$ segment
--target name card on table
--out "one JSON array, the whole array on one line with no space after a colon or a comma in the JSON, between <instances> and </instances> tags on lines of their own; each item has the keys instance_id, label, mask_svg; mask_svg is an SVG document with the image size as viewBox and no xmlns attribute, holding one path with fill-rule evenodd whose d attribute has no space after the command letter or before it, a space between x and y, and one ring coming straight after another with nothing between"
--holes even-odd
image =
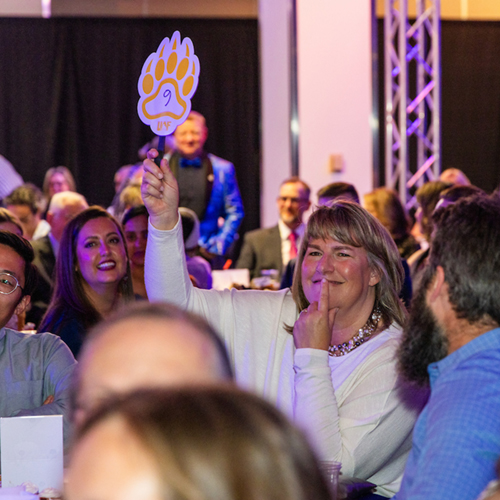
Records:
<instances>
[{"instance_id":1,"label":"name card on table","mask_svg":"<svg viewBox=\"0 0 500 500\"><path fill-rule=\"evenodd\" d=\"M241 285L248 288L250 285L250 275L248 269L229 269L225 270L213 270L212 272L213 286L212 284L213 289L219 290L230 289L233 284Z\"/></svg>"},{"instance_id":2,"label":"name card on table","mask_svg":"<svg viewBox=\"0 0 500 500\"><path fill-rule=\"evenodd\" d=\"M52 415L48 416L31 416L0 418L2 487L9 487L18 486L25 482L30 482L38 486L40 491L49 487L56 488L62 491L63 481L63 417L59 415Z\"/></svg>"}]
</instances>

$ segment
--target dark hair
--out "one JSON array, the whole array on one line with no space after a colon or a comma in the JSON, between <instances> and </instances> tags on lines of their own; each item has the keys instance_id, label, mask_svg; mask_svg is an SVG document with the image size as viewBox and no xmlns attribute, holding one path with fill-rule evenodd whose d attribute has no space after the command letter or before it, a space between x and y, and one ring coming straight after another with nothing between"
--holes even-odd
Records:
<instances>
[{"instance_id":1,"label":"dark hair","mask_svg":"<svg viewBox=\"0 0 500 500\"><path fill-rule=\"evenodd\" d=\"M440 181L431 181L422 185L416 192L417 201L422 211L422 219L421 224L423 233L428 242L430 241L433 229L432 214L439 200L440 193L453 185Z\"/></svg>"},{"instance_id":2,"label":"dark hair","mask_svg":"<svg viewBox=\"0 0 500 500\"><path fill-rule=\"evenodd\" d=\"M32 246L27 240L11 232L0 230L0 244L10 247L13 250L22 258L25 263L24 272L24 277L23 296L27 295L31 296L37 285L38 280L38 276L36 268L33 263L34 253Z\"/></svg>"},{"instance_id":3,"label":"dark hair","mask_svg":"<svg viewBox=\"0 0 500 500\"><path fill-rule=\"evenodd\" d=\"M341 200L337 200L329 207L322 206L312 213L308 221L297 259L292 287L292 294L300 312L310 305L305 295L302 284L302 264L310 241L314 239L327 239L332 238L342 243L366 249L369 266L378 272L380 280L375 286L376 297L375 302L381 311L384 324L387 326L393 322L403 325L406 319L406 312L398 296L404 277L404 273L399 252L391 236L379 221L357 203Z\"/></svg>"},{"instance_id":4,"label":"dark hair","mask_svg":"<svg viewBox=\"0 0 500 500\"><path fill-rule=\"evenodd\" d=\"M434 270L439 266L443 267L448 288L449 299L458 317L463 318L472 323L493 321L500 324L500 283L498 278L500 274L500 200L492 196L479 195L462 199L438 211L435 222L436 225L429 258L429 265Z\"/></svg>"},{"instance_id":5,"label":"dark hair","mask_svg":"<svg viewBox=\"0 0 500 500\"><path fill-rule=\"evenodd\" d=\"M303 434L277 409L268 402L253 394L232 388L212 387L184 388L160 390L144 390L105 402L84 424L78 434L74 451L78 449L78 442L101 423L113 418L122 422L156 464L163 497L181 500L278 500L284 498L291 500L329 500L331 495L316 458Z\"/></svg>"},{"instance_id":6,"label":"dark hair","mask_svg":"<svg viewBox=\"0 0 500 500\"><path fill-rule=\"evenodd\" d=\"M166 320L177 320L185 322L192 326L203 335L207 337L214 348L217 356L218 367L220 370L221 378L229 379L233 379L233 372L227 351L220 337L210 325L209 323L199 316L167 303L158 303L140 302L121 309L105 320L100 322L93 328L89 331L88 335L91 345L91 339L96 338L104 334L104 332L116 324L136 319L150 319L158 322L162 322Z\"/></svg>"},{"instance_id":7,"label":"dark hair","mask_svg":"<svg viewBox=\"0 0 500 500\"><path fill-rule=\"evenodd\" d=\"M23 229L20 222L18 217L12 212L6 208L0 207L0 223L7 222L9 222L13 224L20 230L22 236L23 232Z\"/></svg>"},{"instance_id":8,"label":"dark hair","mask_svg":"<svg viewBox=\"0 0 500 500\"><path fill-rule=\"evenodd\" d=\"M183 238L185 245L188 238L193 230L195 226L195 220L192 216L191 214L185 213L181 213L181 221L183 234Z\"/></svg>"},{"instance_id":9,"label":"dark hair","mask_svg":"<svg viewBox=\"0 0 500 500\"><path fill-rule=\"evenodd\" d=\"M45 200L41 190L35 184L27 183L15 189L10 195L4 198L3 203L4 206L15 205L27 205L33 214L37 214L39 212L43 212L45 208Z\"/></svg>"},{"instance_id":10,"label":"dark hair","mask_svg":"<svg viewBox=\"0 0 500 500\"><path fill-rule=\"evenodd\" d=\"M480 194L484 194L483 190L475 186L471 185L454 185L440 192L439 196L439 200L444 200L448 202L453 203L457 201L462 198L466 197Z\"/></svg>"},{"instance_id":11,"label":"dark hair","mask_svg":"<svg viewBox=\"0 0 500 500\"><path fill-rule=\"evenodd\" d=\"M124 225L130 220L136 217L140 216L144 216L148 217L149 215L147 210L145 206L144 205L140 205L131 208L125 212L125 213L122 220L122 226L126 226Z\"/></svg>"},{"instance_id":12,"label":"dark hair","mask_svg":"<svg viewBox=\"0 0 500 500\"><path fill-rule=\"evenodd\" d=\"M286 184L291 184L298 183L302 185L306 193L307 199L309 199L311 190L308 184L306 183L297 176L293 176L293 177L288 178L281 182L280 186L282 186Z\"/></svg>"},{"instance_id":13,"label":"dark hair","mask_svg":"<svg viewBox=\"0 0 500 500\"><path fill-rule=\"evenodd\" d=\"M49 331L56 333L58 329L54 328L66 314L70 310L77 315L82 325L86 328L93 326L102 318L88 299L83 286L84 277L77 270L78 261L76 252L78 236L84 225L91 220L99 218L107 218L114 223L121 237L127 257L127 270L126 274L119 284L118 293L127 300L133 296L127 249L122 229L119 223L105 210L98 206L93 206L81 212L66 225L61 239L59 253L56 263L56 275L54 293L46 313L42 320L39 331Z\"/></svg>"},{"instance_id":14,"label":"dark hair","mask_svg":"<svg viewBox=\"0 0 500 500\"><path fill-rule=\"evenodd\" d=\"M369 193L364 196L365 204L371 203L376 214L377 219L381 222L395 240L403 238L408 235L409 223L405 210L396 191L385 187L380 187Z\"/></svg>"},{"instance_id":15,"label":"dark hair","mask_svg":"<svg viewBox=\"0 0 500 500\"><path fill-rule=\"evenodd\" d=\"M360 202L359 196L357 191L353 185L348 183L342 182L336 182L327 185L321 188L317 193L317 198L329 198L333 200L339 198L347 199L352 200L359 204Z\"/></svg>"}]
</instances>

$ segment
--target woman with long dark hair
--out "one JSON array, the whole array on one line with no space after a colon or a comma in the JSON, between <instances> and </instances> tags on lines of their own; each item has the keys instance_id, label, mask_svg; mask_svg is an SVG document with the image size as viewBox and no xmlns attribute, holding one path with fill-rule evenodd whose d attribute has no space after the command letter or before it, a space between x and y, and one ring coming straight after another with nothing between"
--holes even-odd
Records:
<instances>
[{"instance_id":1,"label":"woman with long dark hair","mask_svg":"<svg viewBox=\"0 0 500 500\"><path fill-rule=\"evenodd\" d=\"M58 335L66 342L76 357L84 340L86 330L113 311L123 302L132 299L132 289L128 259L124 236L120 224L101 207L93 206L83 211L68 223L62 237L56 265L56 278L54 294L39 329L41 331L48 331Z\"/></svg>"}]
</instances>

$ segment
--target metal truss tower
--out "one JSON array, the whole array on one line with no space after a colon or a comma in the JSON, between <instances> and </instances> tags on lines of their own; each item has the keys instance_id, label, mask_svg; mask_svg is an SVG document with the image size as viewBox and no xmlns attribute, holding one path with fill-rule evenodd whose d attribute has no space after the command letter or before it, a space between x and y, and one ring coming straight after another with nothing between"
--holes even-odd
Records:
<instances>
[{"instance_id":1,"label":"metal truss tower","mask_svg":"<svg viewBox=\"0 0 500 500\"><path fill-rule=\"evenodd\" d=\"M413 24L408 21L408 0L385 0L385 16L384 20L385 42L385 177L387 186L398 190L403 203L410 209L415 203L414 190L428 180L438 179L441 169L441 129L440 124L441 106L440 73L440 0L416 0L417 8L417 16Z\"/></svg>"}]
</instances>

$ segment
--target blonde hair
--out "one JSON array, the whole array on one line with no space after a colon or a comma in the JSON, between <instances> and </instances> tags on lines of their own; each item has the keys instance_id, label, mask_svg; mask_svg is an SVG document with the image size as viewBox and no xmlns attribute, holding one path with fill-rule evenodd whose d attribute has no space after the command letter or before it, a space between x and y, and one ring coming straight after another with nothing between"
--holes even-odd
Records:
<instances>
[{"instance_id":1,"label":"blonde hair","mask_svg":"<svg viewBox=\"0 0 500 500\"><path fill-rule=\"evenodd\" d=\"M380 277L379 283L375 285L375 304L380 309L385 327L396 321L400 326L405 322L407 313L398 296L404 280L404 273L399 252L391 236L379 221L368 212L356 203L344 200L334 201L331 206L318 208L309 219L299 252L292 287L292 295L300 312L310 305L305 295L302 284L302 264L309 242L314 239L333 239L344 244L365 249L370 267L377 272Z\"/></svg>"},{"instance_id":2,"label":"blonde hair","mask_svg":"<svg viewBox=\"0 0 500 500\"><path fill-rule=\"evenodd\" d=\"M234 388L216 386L144 390L108 401L82 425L77 439L82 438L100 423L112 418L120 419L158 465L163 497L181 500L280 500L284 498L291 500L330 500L330 493L316 458L302 433L289 422L287 418L269 403L257 396Z\"/></svg>"},{"instance_id":3,"label":"blonde hair","mask_svg":"<svg viewBox=\"0 0 500 500\"><path fill-rule=\"evenodd\" d=\"M66 181L69 187L69 190L76 192L76 183L74 178L71 172L67 167L63 166L56 166L48 169L45 175L43 183L43 192L45 197L49 199L49 195L50 181L52 176L58 173L62 174Z\"/></svg>"}]
</instances>

